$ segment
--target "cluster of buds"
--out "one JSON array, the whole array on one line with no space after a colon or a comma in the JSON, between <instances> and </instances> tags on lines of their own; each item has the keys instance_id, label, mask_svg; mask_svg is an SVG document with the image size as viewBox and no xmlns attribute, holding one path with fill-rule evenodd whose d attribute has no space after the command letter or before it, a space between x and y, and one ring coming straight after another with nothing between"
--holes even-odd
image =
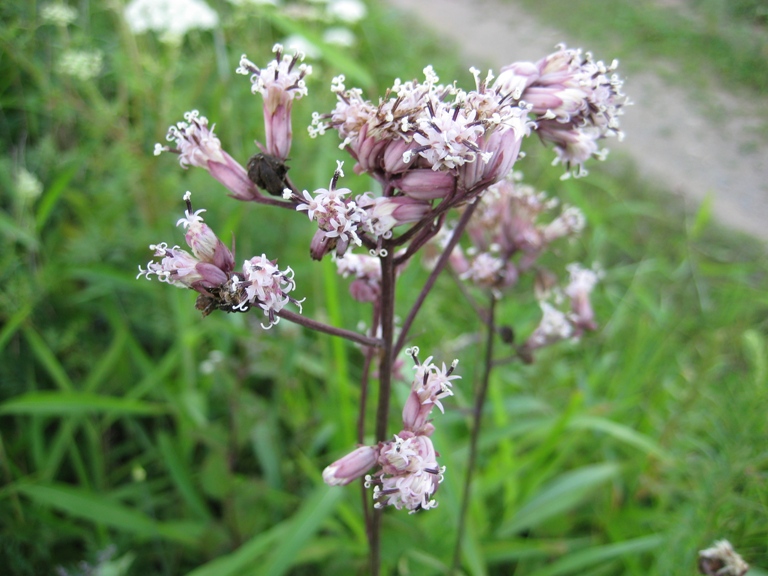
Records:
<instances>
[{"instance_id":1,"label":"cluster of buds","mask_svg":"<svg viewBox=\"0 0 768 576\"><path fill-rule=\"evenodd\" d=\"M138 278L143 276L150 280L153 274L161 281L178 287L191 289L199 293L195 307L207 315L216 308L227 312L245 312L255 306L262 309L269 322L262 327L269 328L280 321L278 314L289 302L301 307L301 302L288 294L295 288L292 269L288 268L282 271L277 268L276 261L271 261L264 255L255 257L244 262L241 274L234 274L235 262L233 254L204 222L200 214L206 210L193 211L189 191L184 196L187 208L184 216L176 223L186 229L185 239L192 253L175 246L170 249L166 243L150 245L155 257L161 260L148 262L146 270L139 267Z\"/></svg>"},{"instance_id":2,"label":"cluster of buds","mask_svg":"<svg viewBox=\"0 0 768 576\"><path fill-rule=\"evenodd\" d=\"M516 284L521 274L530 270L544 251L556 240L575 237L583 230L585 218L577 208L569 206L561 206L558 214L547 221L540 221L542 216L552 212L559 206L557 200L548 198L543 192L537 192L531 187L521 183L519 173L512 173L505 179L491 186L485 191L475 212L466 229L472 247L465 250L458 246L453 251L449 261L455 273L462 279L481 287L498 291ZM437 243L445 242L445 235L437 237Z\"/></svg>"},{"instance_id":3,"label":"cluster of buds","mask_svg":"<svg viewBox=\"0 0 768 576\"><path fill-rule=\"evenodd\" d=\"M590 294L602 276L602 271L582 267L577 262L566 266L569 276L569 283L562 289L544 287L538 294L542 315L540 322L519 350L521 357L529 361L534 351L561 341L571 339L575 340L581 337L585 330L593 330L597 328L590 300Z\"/></svg>"},{"instance_id":4,"label":"cluster of buds","mask_svg":"<svg viewBox=\"0 0 768 576\"><path fill-rule=\"evenodd\" d=\"M301 197L289 190L285 190L284 197L294 202L298 211L306 211L310 220L317 221L318 227L310 246L310 254L313 259L320 260L325 255L333 251L337 257L342 257L351 245L361 246L362 242L361 235L368 234L371 243L391 236L391 229L397 225L420 221L430 212L430 204L405 197L374 197L369 193L359 195L353 199L348 197L352 192L347 188L337 188L338 180L343 177L342 162L337 162L337 166L328 188L315 190L314 196L305 190ZM382 250L373 250L378 255L386 255Z\"/></svg>"},{"instance_id":5,"label":"cluster of buds","mask_svg":"<svg viewBox=\"0 0 768 576\"><path fill-rule=\"evenodd\" d=\"M335 77L332 88L339 102L330 114L314 114L310 135L322 134L330 128L337 130L342 140L341 148L347 150L357 162L356 173L367 172L384 184L416 200L429 200L456 196L461 199L503 177L517 160L522 138L530 133L531 124L527 118L528 109L518 105L508 96L488 86L492 75L481 81L478 71L473 69L477 89L467 92L452 85L443 85L431 67L426 67L424 82L397 80L377 106L363 98L361 89L346 89L343 76Z\"/></svg>"},{"instance_id":6,"label":"cluster of buds","mask_svg":"<svg viewBox=\"0 0 768 576\"><path fill-rule=\"evenodd\" d=\"M610 65L594 60L591 53L559 45L557 51L535 63L525 62L515 63L502 68L496 83L497 88L525 102L534 116L540 138L553 144L557 155L556 162L562 162L568 171L566 175L582 176L586 174L583 163L590 158L604 159L607 151L598 148L597 141L609 136L624 137L619 128L618 118L629 101L622 91L623 82L615 72L619 62L614 60Z\"/></svg>"},{"instance_id":7,"label":"cluster of buds","mask_svg":"<svg viewBox=\"0 0 768 576\"><path fill-rule=\"evenodd\" d=\"M449 367L438 367L429 356L422 364L418 359L418 347L407 350L416 364L410 394L403 408L403 429L389 441L381 442L374 446L361 446L326 468L323 473L323 480L330 485L345 485L365 475L365 486L373 489L374 506L379 509L389 504L399 510L405 508L411 513L436 507L437 503L434 497L446 469L437 463L437 454L430 437L435 429L428 417L435 406L443 413L442 399L452 395L452 381L460 377L452 374L459 361L455 359ZM365 474L373 467L379 468L372 474Z\"/></svg>"}]
</instances>

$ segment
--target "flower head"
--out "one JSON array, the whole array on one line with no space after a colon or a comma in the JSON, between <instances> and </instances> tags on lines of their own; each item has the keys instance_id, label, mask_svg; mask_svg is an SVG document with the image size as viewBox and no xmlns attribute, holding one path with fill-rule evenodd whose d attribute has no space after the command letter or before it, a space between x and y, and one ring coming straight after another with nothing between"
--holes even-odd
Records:
<instances>
[{"instance_id":1,"label":"flower head","mask_svg":"<svg viewBox=\"0 0 768 576\"><path fill-rule=\"evenodd\" d=\"M230 156L221 146L221 142L213 130L213 126L209 127L207 118L200 115L196 109L183 114L185 119L173 125L167 130L166 141L175 143L175 148L157 143L154 150L155 155L159 155L163 152L171 152L179 155L179 162L182 167L194 166L204 168L230 191L235 198L242 200L252 200L260 195L255 185L249 178L246 169Z\"/></svg>"},{"instance_id":2,"label":"flower head","mask_svg":"<svg viewBox=\"0 0 768 576\"><path fill-rule=\"evenodd\" d=\"M303 198L296 198L298 202L296 210L301 211L306 210L310 220L315 220L319 227L312 242L311 251L312 258L319 260L326 254L335 249L337 257L343 256L351 243L360 246L362 242L358 234L359 228L367 226L370 216L354 201L345 197L351 193L351 189L343 188L336 188L337 181L343 174L340 162L328 188L315 190L313 197L307 190L303 191Z\"/></svg>"},{"instance_id":3,"label":"flower head","mask_svg":"<svg viewBox=\"0 0 768 576\"><path fill-rule=\"evenodd\" d=\"M728 540L720 540L715 542L712 547L699 551L699 572L708 576L743 576L749 571L749 566L735 550Z\"/></svg>"},{"instance_id":4,"label":"flower head","mask_svg":"<svg viewBox=\"0 0 768 576\"><path fill-rule=\"evenodd\" d=\"M243 54L241 58L237 73L250 76L252 94L260 93L264 101L263 109L266 135L266 153L286 161L290 150L292 140L291 113L293 100L299 99L308 93L304 78L312 72L312 67L303 63L299 64L304 58L303 53L297 51L293 56L283 55L283 45L276 44L273 49L275 57L265 68L259 68Z\"/></svg>"}]
</instances>

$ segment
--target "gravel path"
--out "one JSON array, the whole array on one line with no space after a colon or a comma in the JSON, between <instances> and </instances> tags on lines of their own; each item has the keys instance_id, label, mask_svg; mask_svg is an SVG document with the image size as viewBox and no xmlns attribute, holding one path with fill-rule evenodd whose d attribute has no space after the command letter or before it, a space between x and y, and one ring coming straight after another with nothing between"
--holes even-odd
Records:
<instances>
[{"instance_id":1,"label":"gravel path","mask_svg":"<svg viewBox=\"0 0 768 576\"><path fill-rule=\"evenodd\" d=\"M768 241L768 139L760 135L758 126L766 124L765 102L760 105L726 91L711 91L704 97L696 98L683 87L671 86L652 72L629 75L620 66L620 72L626 77L625 90L634 103L620 120L627 136L624 142L608 141L611 152L630 155L647 177L675 193L681 194L693 210L707 196L712 195L714 216L724 224ZM389 4L412 14L445 38L459 44L464 60L477 66L489 66L495 71L512 61L537 60L552 51L555 44L564 40L568 46L589 48L589 38L573 38L542 24L516 4L507 0L387 0ZM595 54L601 59L610 60L611 54Z\"/></svg>"}]
</instances>

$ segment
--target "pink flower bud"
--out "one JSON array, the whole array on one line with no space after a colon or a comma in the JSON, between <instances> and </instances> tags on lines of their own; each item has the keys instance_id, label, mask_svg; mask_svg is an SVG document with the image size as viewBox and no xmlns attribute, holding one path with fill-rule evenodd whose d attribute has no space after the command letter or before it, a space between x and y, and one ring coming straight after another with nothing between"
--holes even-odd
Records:
<instances>
[{"instance_id":1,"label":"pink flower bud","mask_svg":"<svg viewBox=\"0 0 768 576\"><path fill-rule=\"evenodd\" d=\"M336 486L347 485L364 474L377 463L379 447L365 446L361 446L337 461L325 468L322 474L325 483L332 486Z\"/></svg>"},{"instance_id":2,"label":"pink flower bud","mask_svg":"<svg viewBox=\"0 0 768 576\"><path fill-rule=\"evenodd\" d=\"M408 161L404 160L403 156L408 150L412 150L418 147L418 144L413 141L409 142L403 139L390 141L384 151L382 158L382 166L385 172L392 174L398 174L404 172L410 168L417 158L417 154L412 154L408 156Z\"/></svg>"},{"instance_id":3,"label":"pink flower bud","mask_svg":"<svg viewBox=\"0 0 768 576\"><path fill-rule=\"evenodd\" d=\"M493 85L495 90L503 95L512 95L514 99L519 99L524 90L540 77L540 72L538 66L530 62L517 62L501 68L500 73Z\"/></svg>"},{"instance_id":4,"label":"pink flower bud","mask_svg":"<svg viewBox=\"0 0 768 576\"><path fill-rule=\"evenodd\" d=\"M407 171L397 182L397 188L412 198L419 200L430 200L447 196L453 191L455 184L455 178L450 172L444 171L435 171L428 169L415 169Z\"/></svg>"},{"instance_id":5,"label":"pink flower bud","mask_svg":"<svg viewBox=\"0 0 768 576\"><path fill-rule=\"evenodd\" d=\"M235 160L227 153L222 151L222 156L225 162L217 162L211 161L207 162L207 167L210 175L222 184L231 192L233 197L239 200L247 201L251 201L260 196L258 189L254 183L249 179L246 169Z\"/></svg>"}]
</instances>

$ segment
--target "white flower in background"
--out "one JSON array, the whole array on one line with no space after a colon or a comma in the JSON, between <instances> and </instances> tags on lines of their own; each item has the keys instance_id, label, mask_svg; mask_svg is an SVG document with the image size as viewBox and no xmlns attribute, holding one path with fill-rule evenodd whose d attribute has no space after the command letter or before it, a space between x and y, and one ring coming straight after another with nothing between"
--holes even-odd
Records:
<instances>
[{"instance_id":1,"label":"white flower in background","mask_svg":"<svg viewBox=\"0 0 768 576\"><path fill-rule=\"evenodd\" d=\"M367 13L367 9L365 5L358 0L334 0L328 3L327 10L328 15L336 19L349 23L353 23L357 22L365 17Z\"/></svg>"},{"instance_id":2,"label":"white flower in background","mask_svg":"<svg viewBox=\"0 0 768 576\"><path fill-rule=\"evenodd\" d=\"M253 6L270 5L276 6L280 4L278 0L228 0L229 3L236 6L246 6L251 5Z\"/></svg>"},{"instance_id":3,"label":"white flower in background","mask_svg":"<svg viewBox=\"0 0 768 576\"><path fill-rule=\"evenodd\" d=\"M202 0L133 0L126 6L124 14L129 27L134 34L140 34L151 30L160 34L162 41L170 43L179 41L188 31L195 29L211 29L219 23L219 15Z\"/></svg>"},{"instance_id":4,"label":"white flower in background","mask_svg":"<svg viewBox=\"0 0 768 576\"><path fill-rule=\"evenodd\" d=\"M24 168L20 168L15 175L15 187L18 197L22 200L33 200L40 196L43 190L43 185L36 176L28 171Z\"/></svg>"},{"instance_id":5,"label":"white flower in background","mask_svg":"<svg viewBox=\"0 0 768 576\"><path fill-rule=\"evenodd\" d=\"M77 11L73 8L62 3L53 3L42 6L40 14L44 22L64 27L76 21L77 17Z\"/></svg>"},{"instance_id":6,"label":"white flower in background","mask_svg":"<svg viewBox=\"0 0 768 576\"><path fill-rule=\"evenodd\" d=\"M323 35L323 40L325 43L344 47L352 47L355 43L356 39L354 33L347 28L341 27L334 27L326 30Z\"/></svg>"},{"instance_id":7,"label":"white flower in background","mask_svg":"<svg viewBox=\"0 0 768 576\"><path fill-rule=\"evenodd\" d=\"M72 76L84 81L89 80L97 76L101 72L103 65L103 55L101 51L95 50L90 51L80 50L69 50L64 53L59 61L59 70L66 75Z\"/></svg>"},{"instance_id":8,"label":"white flower in background","mask_svg":"<svg viewBox=\"0 0 768 576\"><path fill-rule=\"evenodd\" d=\"M281 44L289 49L289 50L301 53L310 58L319 58L322 52L313 44L303 36L296 34L292 34L281 41Z\"/></svg>"}]
</instances>

